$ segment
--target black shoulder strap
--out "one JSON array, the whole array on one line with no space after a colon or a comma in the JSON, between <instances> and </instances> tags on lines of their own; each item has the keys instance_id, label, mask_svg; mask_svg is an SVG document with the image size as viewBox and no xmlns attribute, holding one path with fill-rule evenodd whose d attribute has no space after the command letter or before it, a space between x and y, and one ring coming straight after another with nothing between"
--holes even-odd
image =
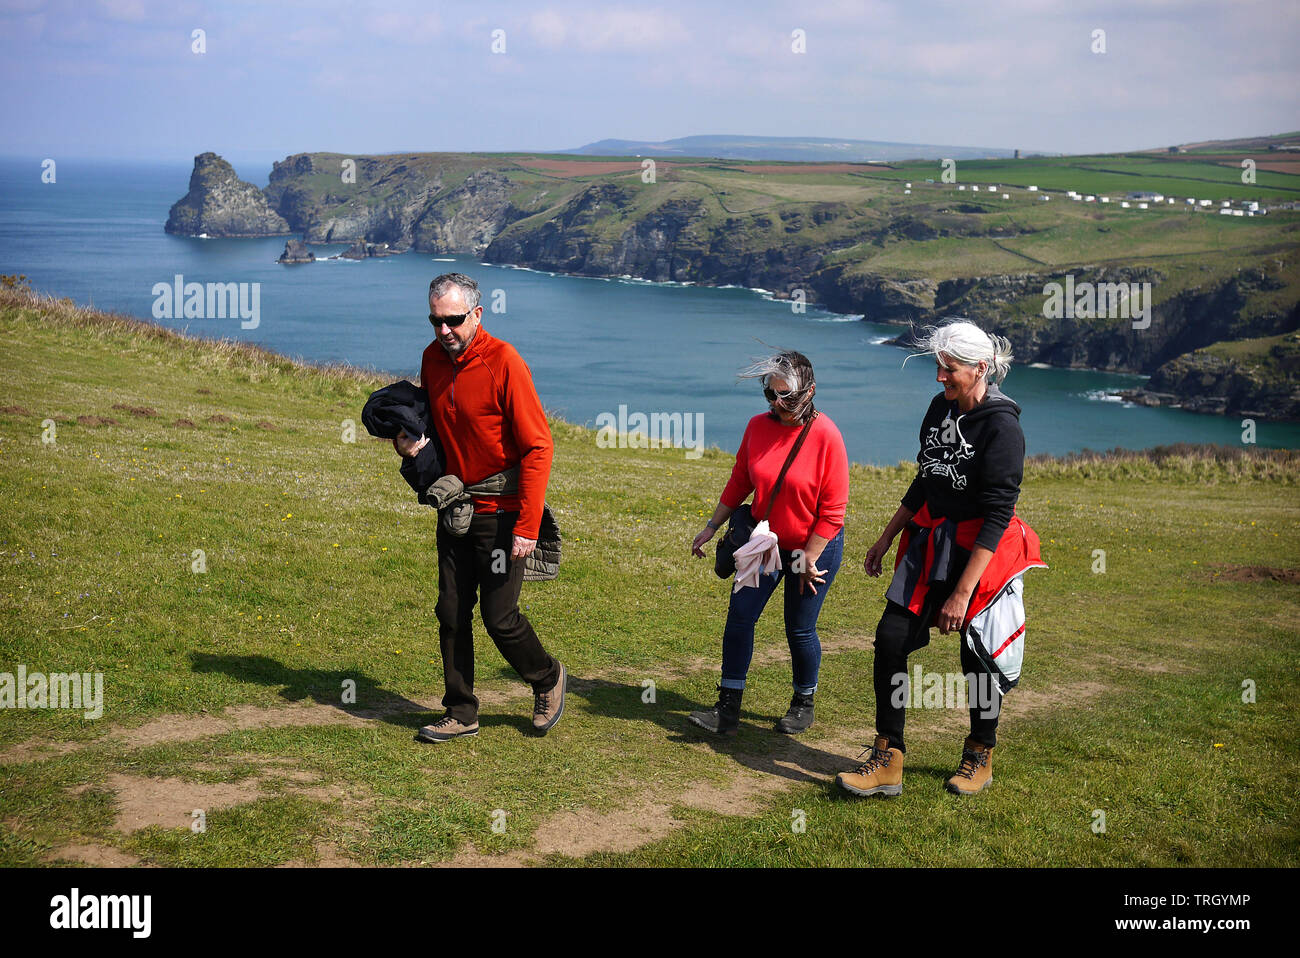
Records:
<instances>
[{"instance_id":1,"label":"black shoulder strap","mask_svg":"<svg viewBox=\"0 0 1300 958\"><path fill-rule=\"evenodd\" d=\"M764 521L769 516L775 500L781 489L787 472L802 446L816 417L816 412L813 417L806 423L785 461L768 502L767 509L763 517Z\"/></svg>"}]
</instances>

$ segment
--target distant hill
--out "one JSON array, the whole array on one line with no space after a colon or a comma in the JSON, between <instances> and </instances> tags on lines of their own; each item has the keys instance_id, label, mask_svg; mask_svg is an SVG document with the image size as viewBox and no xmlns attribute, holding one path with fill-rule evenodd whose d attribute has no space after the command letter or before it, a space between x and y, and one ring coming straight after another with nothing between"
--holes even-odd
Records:
<instances>
[{"instance_id":1,"label":"distant hill","mask_svg":"<svg viewBox=\"0 0 1300 958\"><path fill-rule=\"evenodd\" d=\"M1008 158L1014 157L1015 149L903 143L832 138L699 135L658 142L606 139L564 152L582 155L676 157L706 157L747 160L820 162L847 162L958 159Z\"/></svg>"},{"instance_id":2,"label":"distant hill","mask_svg":"<svg viewBox=\"0 0 1300 958\"><path fill-rule=\"evenodd\" d=\"M1213 153L1274 151L1300 151L1300 131L1290 133L1178 144L1172 147L1164 148L1164 152L1190 152ZM1157 149L1140 152L1162 152Z\"/></svg>"}]
</instances>

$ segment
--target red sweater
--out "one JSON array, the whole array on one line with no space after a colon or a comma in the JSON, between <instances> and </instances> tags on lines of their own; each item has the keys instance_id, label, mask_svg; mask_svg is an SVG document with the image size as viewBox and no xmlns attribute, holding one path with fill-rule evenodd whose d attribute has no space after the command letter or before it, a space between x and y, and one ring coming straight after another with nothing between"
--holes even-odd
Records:
<instances>
[{"instance_id":1,"label":"red sweater","mask_svg":"<svg viewBox=\"0 0 1300 958\"><path fill-rule=\"evenodd\" d=\"M420 382L429 395L430 417L446 452L447 472L460 477L467 487L516 464L520 466L518 495L474 498L474 512L519 511L514 533L525 538L537 539L554 450L551 433L528 367L512 345L491 335L481 325L468 346L453 360L436 340L423 353Z\"/></svg>"},{"instance_id":2,"label":"red sweater","mask_svg":"<svg viewBox=\"0 0 1300 958\"><path fill-rule=\"evenodd\" d=\"M804 548L811 532L830 540L843 528L849 485L847 453L841 433L825 413L818 413L805 441L789 470L767 521L781 548L791 550ZM801 425L786 425L764 413L751 418L747 426L731 476L720 498L722 504L734 509L743 503L750 493L754 493L752 508L755 519L762 518L781 469L801 430Z\"/></svg>"}]
</instances>

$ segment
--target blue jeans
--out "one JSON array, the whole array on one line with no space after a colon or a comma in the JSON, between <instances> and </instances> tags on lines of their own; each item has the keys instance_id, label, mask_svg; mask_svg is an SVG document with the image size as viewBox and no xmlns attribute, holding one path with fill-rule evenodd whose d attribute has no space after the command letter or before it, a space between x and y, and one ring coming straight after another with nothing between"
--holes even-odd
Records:
<instances>
[{"instance_id":1,"label":"blue jeans","mask_svg":"<svg viewBox=\"0 0 1300 958\"><path fill-rule=\"evenodd\" d=\"M755 625L780 580L785 577L784 613L787 638L791 650L794 690L802 694L810 694L817 689L821 650L816 624L822 606L842 560L845 534L842 529L828 543L816 563L818 568L825 571L825 580L814 595L810 590L800 594L800 575L785 575L791 564L791 552L780 549L781 568L769 574L760 575L758 586L744 588L732 593L723 639L722 688L743 689L753 654Z\"/></svg>"}]
</instances>

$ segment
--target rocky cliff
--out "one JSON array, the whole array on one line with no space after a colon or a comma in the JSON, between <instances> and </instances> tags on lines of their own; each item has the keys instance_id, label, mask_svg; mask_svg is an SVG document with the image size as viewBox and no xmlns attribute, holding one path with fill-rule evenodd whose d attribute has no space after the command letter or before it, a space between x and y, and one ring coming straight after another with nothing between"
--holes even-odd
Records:
<instances>
[{"instance_id":1,"label":"rocky cliff","mask_svg":"<svg viewBox=\"0 0 1300 958\"><path fill-rule=\"evenodd\" d=\"M205 234L211 237L243 237L281 235L292 232L286 220L271 207L263 193L255 186L239 179L231 165L215 153L209 152L196 156L187 194L171 207L165 230L169 233L193 236Z\"/></svg>"},{"instance_id":2,"label":"rocky cliff","mask_svg":"<svg viewBox=\"0 0 1300 958\"><path fill-rule=\"evenodd\" d=\"M1128 238L1112 231L1111 212L1018 208L1014 216L992 202L931 193L926 197L871 193L867 203L846 199L859 185L778 187L793 192L772 194L736 181L744 171L703 165L694 177L666 172L661 183L646 185L635 162L622 171L588 173L570 159L459 154L410 154L351 158L336 154L297 154L275 164L261 204L214 153L198 157L190 194L175 207L169 229L180 223L213 236L300 231L307 243L354 242L352 256L375 250L475 254L487 261L576 274L757 287L885 324L924 325L963 315L1010 339L1018 361L1151 374L1194 351L1222 341L1283 334L1300 328L1300 246L1282 243L1209 256L1164 253L1164 240L1148 240L1152 255L1126 254ZM1068 276L1073 283L1151 284L1150 322L1135 326L1130 318L1050 318L1043 288ZM1104 252L1105 261L1054 268L1034 257L1041 232L1046 256L1060 262L1063 229L1070 240ZM991 263L1025 262L1020 272L947 267L947 256L985 250ZM1180 237L1203 221L1167 219L1161 222ZM1275 391L1259 399L1280 415L1290 415ZM207 229L182 215L192 208L206 210ZM1196 378L1174 377L1187 389ZM1088 237L1110 236L1099 246Z\"/></svg>"},{"instance_id":3,"label":"rocky cliff","mask_svg":"<svg viewBox=\"0 0 1300 958\"><path fill-rule=\"evenodd\" d=\"M1144 405L1177 407L1197 412L1268 419L1300 420L1300 333L1293 333L1245 342L1223 343L1178 357L1159 367L1143 388L1125 393L1125 397Z\"/></svg>"},{"instance_id":4,"label":"rocky cliff","mask_svg":"<svg viewBox=\"0 0 1300 958\"><path fill-rule=\"evenodd\" d=\"M855 284L845 293L835 293L829 301L862 303L869 318L888 323L925 324L956 316L966 317L1010 340L1018 361L1149 374L1183 354L1221 341L1274 335L1300 328L1300 305L1283 297L1274 304L1267 295L1287 288L1284 269L1294 266L1294 252L1289 263L1276 260L1223 277L1211 277L1190 285L1164 271L1149 267L1080 267L1071 271L1076 283L1149 284L1154 301L1147 326L1131 318L1044 318L1044 286L1065 279L1061 274L1048 272L989 276L939 282L901 283L876 276Z\"/></svg>"}]
</instances>

